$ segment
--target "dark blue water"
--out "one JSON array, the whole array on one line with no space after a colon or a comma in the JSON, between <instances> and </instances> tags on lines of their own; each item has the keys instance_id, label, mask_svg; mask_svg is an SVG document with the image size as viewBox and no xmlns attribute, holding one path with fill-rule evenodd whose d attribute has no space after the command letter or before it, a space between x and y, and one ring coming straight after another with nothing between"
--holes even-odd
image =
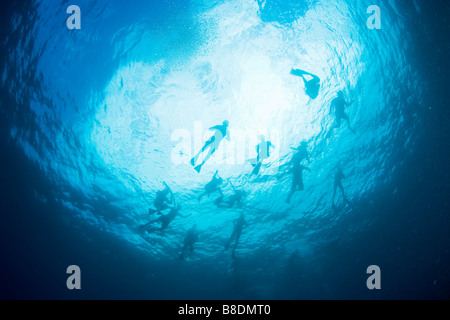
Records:
<instances>
[{"instance_id":1,"label":"dark blue water","mask_svg":"<svg viewBox=\"0 0 450 320\"><path fill-rule=\"evenodd\" d=\"M185 1L77 1L81 11L81 30L68 30L66 24L68 3L54 0L2 3L1 96L1 288L2 299L445 299L449 298L449 167L448 102L449 5L444 1L428 2L419 0L341 1L283 1L279 0ZM171 188L184 216L176 217L164 231L143 232L139 227L158 217L147 212L165 181ZM228 119L230 136L197 174L188 161L209 137L207 129ZM311 159L302 163L312 171L303 171L304 190L295 193L289 204L285 202L291 187L292 174L287 173L294 149L304 140ZM216 194L197 200L216 170L225 181L221 188L226 199L233 194L233 187L247 191L246 199L229 209L215 206ZM307 70L321 78L319 94L314 100L306 95L302 79L288 74L292 68ZM248 160L256 156L255 147L261 134L275 145L257 176ZM334 131L335 114L329 109L339 89L352 104L345 108L355 135L344 120ZM240 214L247 220L234 255L224 247ZM82 290L66 289L66 267L77 264L81 270ZM178 259L187 232L196 223L200 233L193 252ZM381 270L381 290L368 290L366 268L377 264ZM344 201L339 190L333 207L333 176L340 165L346 177L342 182L349 204ZM381 30L370 30L366 24L370 4L381 7Z\"/></svg>"}]
</instances>

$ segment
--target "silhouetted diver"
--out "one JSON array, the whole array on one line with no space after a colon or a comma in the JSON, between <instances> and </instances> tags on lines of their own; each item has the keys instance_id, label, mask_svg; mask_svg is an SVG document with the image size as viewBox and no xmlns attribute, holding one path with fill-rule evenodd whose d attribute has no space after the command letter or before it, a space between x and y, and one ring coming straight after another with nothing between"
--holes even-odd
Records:
<instances>
[{"instance_id":1,"label":"silhouetted diver","mask_svg":"<svg viewBox=\"0 0 450 320\"><path fill-rule=\"evenodd\" d=\"M197 226L195 223L188 232L184 240L184 245L180 254L179 257L182 260L184 260L184 255L186 250L189 248L192 253L194 249L193 244L198 241L198 233Z\"/></svg>"},{"instance_id":2,"label":"silhouetted diver","mask_svg":"<svg viewBox=\"0 0 450 320\"><path fill-rule=\"evenodd\" d=\"M221 196L223 196L223 194L220 187L218 187L222 184L223 180L218 174L218 171L216 171L213 177L210 182L208 182L205 186L205 192L198 197L198 201L200 202L203 196L208 195L208 196L212 193L216 192L216 191L220 193Z\"/></svg>"},{"instance_id":3,"label":"silhouetted diver","mask_svg":"<svg viewBox=\"0 0 450 320\"><path fill-rule=\"evenodd\" d=\"M176 205L174 198L171 206L169 206L170 210L171 211L167 214L163 214L158 218L153 220L146 224L141 226L141 231L142 231L146 230L149 226L157 222L161 222L161 229L159 230L164 230L170 223L170 222L174 220L176 216L187 217L187 216L181 214L180 212L181 208L181 204Z\"/></svg>"},{"instance_id":4,"label":"silhouetted diver","mask_svg":"<svg viewBox=\"0 0 450 320\"><path fill-rule=\"evenodd\" d=\"M312 74L303 70L295 69L291 69L290 74L293 75L302 77L303 80L305 85L305 93L312 99L318 98L317 97L319 92L320 86L320 78L315 75ZM306 80L305 75L312 77L312 79L308 80Z\"/></svg>"},{"instance_id":5,"label":"silhouetted diver","mask_svg":"<svg viewBox=\"0 0 450 320\"><path fill-rule=\"evenodd\" d=\"M262 134L260 137L260 142L256 147L257 154L257 158L255 159L251 159L250 162L254 168L252 172L252 174L258 174L264 160L270 157L270 147L274 148L274 146L270 141L266 141L264 136Z\"/></svg>"},{"instance_id":6,"label":"silhouetted diver","mask_svg":"<svg viewBox=\"0 0 450 320\"><path fill-rule=\"evenodd\" d=\"M234 192L234 194L230 196L229 197L228 199L224 201L224 199L223 195L216 199L214 202L218 207L222 207L231 208L237 203L240 203L243 198L246 197L247 194L245 190L236 190L231 182L230 183Z\"/></svg>"},{"instance_id":7,"label":"silhouetted diver","mask_svg":"<svg viewBox=\"0 0 450 320\"><path fill-rule=\"evenodd\" d=\"M161 215L161 211L165 210L169 208L171 203L174 201L173 194L169 186L164 182L163 182L165 186L164 190L157 191L155 200L154 201L154 205L156 209L156 210L150 208L149 210L149 214L153 214L156 212ZM170 201L168 198L169 194L170 196Z\"/></svg>"},{"instance_id":8,"label":"silhouetted diver","mask_svg":"<svg viewBox=\"0 0 450 320\"><path fill-rule=\"evenodd\" d=\"M219 125L209 128L209 130L214 131L214 135L207 141L205 143L201 150L191 159L191 163L195 170L200 173L202 167L205 163L219 147L221 141L225 138L230 141L229 133L228 129L229 123L226 119L221 126ZM199 156L207 149L209 149L207 154L203 161L200 165L195 166Z\"/></svg>"},{"instance_id":9,"label":"silhouetted diver","mask_svg":"<svg viewBox=\"0 0 450 320\"><path fill-rule=\"evenodd\" d=\"M246 223L244 215L245 214L241 213L238 219L237 219L232 223L234 223L234 227L233 232L228 241L225 247L227 250L231 244L234 238L235 240L235 244L233 248L232 255L233 260L235 257L235 251L239 241L241 234L242 230L246 225L247 227L247 221Z\"/></svg>"},{"instance_id":10,"label":"silhouetted diver","mask_svg":"<svg viewBox=\"0 0 450 320\"><path fill-rule=\"evenodd\" d=\"M345 179L345 175L344 175L340 166L339 165L335 174L334 183L334 188L332 202L332 206L335 207L335 197L337 188L339 188L341 190L344 201L348 204L350 204L350 202L346 197L344 189L342 184L342 180Z\"/></svg>"},{"instance_id":11,"label":"silhouetted diver","mask_svg":"<svg viewBox=\"0 0 450 320\"><path fill-rule=\"evenodd\" d=\"M293 156L291 161L292 167L289 171L293 173L291 189L289 194L286 200L287 203L290 203L291 198L296 191L300 191L304 190L304 187L302 174L303 170L311 171L310 169L302 165L301 162L305 159L309 159L308 153L306 147L306 142L302 142L299 148L295 149L297 151Z\"/></svg>"},{"instance_id":12,"label":"silhouetted diver","mask_svg":"<svg viewBox=\"0 0 450 320\"><path fill-rule=\"evenodd\" d=\"M338 95L331 103L331 108L335 110L336 123L332 128L332 129L336 128L340 128L342 118L343 119L348 122L348 127L354 135L355 133L353 129L352 129L350 125L350 121L348 116L345 112L345 106L350 106L353 102L354 101L349 102L349 103L345 101L343 91L340 91L336 94Z\"/></svg>"}]
</instances>

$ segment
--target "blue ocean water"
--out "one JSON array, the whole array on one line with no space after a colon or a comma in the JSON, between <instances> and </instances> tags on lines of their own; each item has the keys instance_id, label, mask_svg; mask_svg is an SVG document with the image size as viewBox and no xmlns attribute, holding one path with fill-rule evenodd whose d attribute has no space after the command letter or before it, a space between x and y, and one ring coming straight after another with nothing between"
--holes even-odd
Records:
<instances>
[{"instance_id":1,"label":"blue ocean water","mask_svg":"<svg viewBox=\"0 0 450 320\"><path fill-rule=\"evenodd\" d=\"M66 25L68 1L12 2L2 8L1 94L2 136L2 203L1 208L2 298L22 299L86 298L155 299L432 299L449 297L448 135L447 130L448 21L444 20L450 7L444 2L385 0L371 1L317 0L142 1L76 1L81 10L81 29L69 30ZM169 185L184 217L176 217L164 231L144 232L139 227L158 217L147 212L164 183ZM208 128L228 120L230 136L197 174L189 162L209 136ZM248 196L232 208L217 207L213 202L219 193L197 200L216 171L226 180L221 188L225 198L233 194L233 188L245 190ZM290 203L285 203L291 187L290 160L301 142L306 141L310 159L302 163L311 170L303 172L304 191L295 192ZM275 145L258 175L254 175L248 159L256 157L255 147L261 134ZM305 93L303 80L290 74L291 68L307 70L321 79L319 94L314 100ZM336 115L329 109L339 90L352 105L345 107L354 135L345 121L332 131ZM234 255L224 247L240 214L247 220ZM66 267L75 264L82 270L82 290L69 291L66 286ZM178 259L187 231L196 223L200 232L193 251L182 260ZM382 290L368 290L366 283L370 264L381 267ZM342 182L350 204L344 202L339 189L332 206L334 173L340 165L346 178ZM367 7L377 5L381 11L381 30L369 29Z\"/></svg>"}]
</instances>

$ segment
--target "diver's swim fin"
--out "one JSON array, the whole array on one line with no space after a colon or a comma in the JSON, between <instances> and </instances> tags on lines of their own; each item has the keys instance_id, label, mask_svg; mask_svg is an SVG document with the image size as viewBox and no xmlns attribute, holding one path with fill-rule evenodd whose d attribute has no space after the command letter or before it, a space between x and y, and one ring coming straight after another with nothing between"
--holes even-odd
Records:
<instances>
[{"instance_id":1,"label":"diver's swim fin","mask_svg":"<svg viewBox=\"0 0 450 320\"><path fill-rule=\"evenodd\" d=\"M308 74L308 73L300 69L291 69L290 73L291 75L300 76L304 76L302 75Z\"/></svg>"},{"instance_id":2,"label":"diver's swim fin","mask_svg":"<svg viewBox=\"0 0 450 320\"><path fill-rule=\"evenodd\" d=\"M157 210L149 208L149 214L151 215L159 211L157 211Z\"/></svg>"},{"instance_id":3,"label":"diver's swim fin","mask_svg":"<svg viewBox=\"0 0 450 320\"><path fill-rule=\"evenodd\" d=\"M193 169L196 170L199 174L201 170L201 169L203 165L204 164L201 164L197 166Z\"/></svg>"},{"instance_id":4,"label":"diver's swim fin","mask_svg":"<svg viewBox=\"0 0 450 320\"><path fill-rule=\"evenodd\" d=\"M259 162L255 167L252 172L252 174L253 174L257 175L259 172L262 165L262 162Z\"/></svg>"}]
</instances>

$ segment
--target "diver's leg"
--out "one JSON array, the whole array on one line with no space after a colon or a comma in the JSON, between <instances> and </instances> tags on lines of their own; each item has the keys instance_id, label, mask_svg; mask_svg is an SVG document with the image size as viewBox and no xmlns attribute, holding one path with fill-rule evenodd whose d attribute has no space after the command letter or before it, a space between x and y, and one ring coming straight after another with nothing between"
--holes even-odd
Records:
<instances>
[{"instance_id":1,"label":"diver's leg","mask_svg":"<svg viewBox=\"0 0 450 320\"><path fill-rule=\"evenodd\" d=\"M286 200L286 203L290 203L291 198L295 192L296 190L296 185L294 181L293 181L290 192Z\"/></svg>"},{"instance_id":2,"label":"diver's leg","mask_svg":"<svg viewBox=\"0 0 450 320\"><path fill-rule=\"evenodd\" d=\"M239 232L238 234L237 232L235 243L233 249L233 251L235 251L239 242L241 234L241 232Z\"/></svg>"},{"instance_id":3,"label":"diver's leg","mask_svg":"<svg viewBox=\"0 0 450 320\"><path fill-rule=\"evenodd\" d=\"M186 245L184 245L179 257L180 257L181 260L184 260L184 254L186 249Z\"/></svg>"},{"instance_id":4,"label":"diver's leg","mask_svg":"<svg viewBox=\"0 0 450 320\"><path fill-rule=\"evenodd\" d=\"M344 189L341 183L340 186L340 187L343 197L345 203L350 204L350 202L346 196L345 193Z\"/></svg>"},{"instance_id":5,"label":"diver's leg","mask_svg":"<svg viewBox=\"0 0 450 320\"><path fill-rule=\"evenodd\" d=\"M193 166L197 162L198 158L210 145L214 140L212 138L205 142L205 143L201 150L191 159L191 163Z\"/></svg>"},{"instance_id":6,"label":"diver's leg","mask_svg":"<svg viewBox=\"0 0 450 320\"><path fill-rule=\"evenodd\" d=\"M145 224L140 227L141 231L146 231L146 229L156 222L161 221L161 217L158 218L151 221L146 224Z\"/></svg>"},{"instance_id":7,"label":"diver's leg","mask_svg":"<svg viewBox=\"0 0 450 320\"><path fill-rule=\"evenodd\" d=\"M350 122L349 118L345 113L343 116L343 119L347 122L348 126L348 127L353 134L356 134L354 130L352 128L350 124Z\"/></svg>"},{"instance_id":8,"label":"diver's leg","mask_svg":"<svg viewBox=\"0 0 450 320\"><path fill-rule=\"evenodd\" d=\"M334 207L335 204L335 197L337 188L337 184L335 182L334 187L334 189L332 199L332 203Z\"/></svg>"},{"instance_id":9,"label":"diver's leg","mask_svg":"<svg viewBox=\"0 0 450 320\"><path fill-rule=\"evenodd\" d=\"M344 201L347 201L343 185L342 186L342 182L341 184L340 182L338 186L341 191Z\"/></svg>"},{"instance_id":10,"label":"diver's leg","mask_svg":"<svg viewBox=\"0 0 450 320\"><path fill-rule=\"evenodd\" d=\"M336 115L336 122L334 128L340 128L341 124L341 117L342 119L341 115Z\"/></svg>"},{"instance_id":11,"label":"diver's leg","mask_svg":"<svg viewBox=\"0 0 450 320\"><path fill-rule=\"evenodd\" d=\"M235 200L231 199L232 200L228 200L226 203L228 206L228 208L232 208L234 206Z\"/></svg>"},{"instance_id":12,"label":"diver's leg","mask_svg":"<svg viewBox=\"0 0 450 320\"><path fill-rule=\"evenodd\" d=\"M162 215L162 212L160 211L163 211L169 208L169 205L166 203L161 204L158 208L157 206L157 211L159 215Z\"/></svg>"},{"instance_id":13,"label":"diver's leg","mask_svg":"<svg viewBox=\"0 0 450 320\"><path fill-rule=\"evenodd\" d=\"M292 196L293 194L292 190L291 190L285 202L289 204Z\"/></svg>"},{"instance_id":14,"label":"diver's leg","mask_svg":"<svg viewBox=\"0 0 450 320\"><path fill-rule=\"evenodd\" d=\"M300 179L297 185L297 190L299 191L303 191L304 189L304 185L302 179Z\"/></svg>"},{"instance_id":15,"label":"diver's leg","mask_svg":"<svg viewBox=\"0 0 450 320\"><path fill-rule=\"evenodd\" d=\"M205 192L198 197L198 201L200 202L203 197L204 196L208 193Z\"/></svg>"},{"instance_id":16,"label":"diver's leg","mask_svg":"<svg viewBox=\"0 0 450 320\"><path fill-rule=\"evenodd\" d=\"M215 152L219 146L220 141L219 141L217 142L216 142L212 145L210 145L210 148L207 154L203 160L202 165L206 163L206 162Z\"/></svg>"},{"instance_id":17,"label":"diver's leg","mask_svg":"<svg viewBox=\"0 0 450 320\"><path fill-rule=\"evenodd\" d=\"M155 219L142 226L142 228L146 229L148 227L156 222L160 221L160 218L156 218L158 219Z\"/></svg>"},{"instance_id":18,"label":"diver's leg","mask_svg":"<svg viewBox=\"0 0 450 320\"><path fill-rule=\"evenodd\" d=\"M213 136L210 140L206 141L204 146L202 147L201 152L204 152L211 144L211 143L215 142L214 141L213 137L214 138Z\"/></svg>"},{"instance_id":19,"label":"diver's leg","mask_svg":"<svg viewBox=\"0 0 450 320\"><path fill-rule=\"evenodd\" d=\"M237 231L233 230L233 232L226 244L225 248L228 249L232 241L234 236L235 236L235 232Z\"/></svg>"},{"instance_id":20,"label":"diver's leg","mask_svg":"<svg viewBox=\"0 0 450 320\"><path fill-rule=\"evenodd\" d=\"M215 200L214 199L214 204L219 207L221 207L223 202L223 196L220 196L220 197Z\"/></svg>"}]
</instances>

